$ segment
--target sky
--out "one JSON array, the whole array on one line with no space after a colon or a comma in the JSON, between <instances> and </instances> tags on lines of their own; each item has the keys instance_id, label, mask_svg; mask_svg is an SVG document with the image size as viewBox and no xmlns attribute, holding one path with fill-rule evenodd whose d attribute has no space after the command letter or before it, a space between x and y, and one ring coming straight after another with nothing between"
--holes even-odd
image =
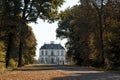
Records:
<instances>
[{"instance_id":1,"label":"sky","mask_svg":"<svg viewBox=\"0 0 120 80\"><path fill-rule=\"evenodd\" d=\"M57 26L58 28L57 22L55 22L51 24L47 23L47 21L45 21L38 19L37 23L38 21L38 24L34 24L34 23L29 24L32 28L37 41L36 52L36 57L38 60L39 54L39 48L45 44L43 43L51 43L49 42L54 41L54 43L58 43L59 45L59 43L64 47L65 47L65 43L68 41L65 39L61 40L58 38L56 38L56 32ZM80 0L65 0L65 2L61 7L59 10L64 10L69 7L71 7L76 4L78 4L78 1Z\"/></svg>"}]
</instances>

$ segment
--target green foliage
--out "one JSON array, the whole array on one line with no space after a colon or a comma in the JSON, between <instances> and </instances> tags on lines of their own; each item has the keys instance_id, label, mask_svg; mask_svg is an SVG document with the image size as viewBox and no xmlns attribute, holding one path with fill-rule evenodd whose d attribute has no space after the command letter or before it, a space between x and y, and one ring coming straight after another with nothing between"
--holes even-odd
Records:
<instances>
[{"instance_id":1,"label":"green foliage","mask_svg":"<svg viewBox=\"0 0 120 80\"><path fill-rule=\"evenodd\" d=\"M61 21L59 21L58 26L59 26L56 31L57 33L57 35L56 36L61 38L62 39L70 36L71 32L70 30L72 30L70 28L72 27L69 25L70 21L72 18L70 10L71 9L67 9L67 10L63 12L61 10L61 13L59 15ZM63 25L64 25L64 26L63 27Z\"/></svg>"},{"instance_id":2,"label":"green foliage","mask_svg":"<svg viewBox=\"0 0 120 80\"><path fill-rule=\"evenodd\" d=\"M22 63L22 57L24 56L29 54L29 58L28 56L25 61L28 61L30 63L32 63L33 61L33 57L35 56L36 44L36 40L33 33L32 32L30 28L28 29L27 23L34 22L36 23L36 20L39 18L45 20L49 20L47 21L52 22L57 19L58 19L58 7L59 7L63 4L64 0L1 0L0 3L0 37L0 41L1 39L4 43L5 42L6 51L6 55L5 59L6 67L7 67L11 58L16 61L18 61L19 67ZM28 60L32 60L30 62ZM26 48L23 48L24 47Z\"/></svg>"},{"instance_id":3,"label":"green foliage","mask_svg":"<svg viewBox=\"0 0 120 80\"><path fill-rule=\"evenodd\" d=\"M20 67L22 63L22 56L24 51L23 50L23 43L24 45L23 40L24 39L23 36L25 36L25 32L27 32L27 30L26 23L35 22L36 24L36 20L39 18L44 20L48 20L48 22L50 22L56 20L58 12L57 9L58 11L58 7L62 5L63 1L64 0L26 0L28 1L24 0L22 1L22 5L21 8L23 9L20 9L22 13L21 16L22 14L21 19L21 24L20 28L21 26L20 33L20 43L19 47L20 46L19 50L19 54L18 67Z\"/></svg>"},{"instance_id":4,"label":"green foliage","mask_svg":"<svg viewBox=\"0 0 120 80\"><path fill-rule=\"evenodd\" d=\"M91 0L81 0L81 4L68 9L60 13L60 20L58 24L58 27L56 31L57 33L57 37L61 38L62 39L67 38L68 40L67 44L66 42L67 53L67 57L70 59L72 58L75 63L79 65L99 67L105 67L108 69L119 69L120 63L120 57L119 59L120 53L120 19L119 14L118 12L120 7L118 6L120 5L119 3L115 4L111 2L106 3L101 9L98 8L95 3L91 2ZM101 27L103 30L102 35L103 43L101 43ZM101 52L101 44L103 44L103 52ZM103 65L103 61L105 61L105 65ZM103 9L103 12L100 12L100 10L102 11ZM116 7L112 6L115 5L116 5Z\"/></svg>"},{"instance_id":5,"label":"green foliage","mask_svg":"<svg viewBox=\"0 0 120 80\"><path fill-rule=\"evenodd\" d=\"M96 21L92 21L90 20L95 18L95 16L91 16L96 14L92 12L95 11L89 6L91 5L86 5L89 7L84 6L86 7L80 6L74 6L74 7L63 12L60 14L64 14L62 15L61 16L61 21L59 21L57 32L57 37L64 38L68 38L68 42L67 42L66 46L68 50L68 56L71 57L69 56L73 57L73 61L74 60L76 64L83 65L87 65L87 66L89 65L90 57L89 58L90 53L89 40L89 34L93 33L92 32L93 27L94 28L96 24L92 24Z\"/></svg>"},{"instance_id":6,"label":"green foliage","mask_svg":"<svg viewBox=\"0 0 120 80\"><path fill-rule=\"evenodd\" d=\"M5 49L4 42L0 41L0 72L4 72L2 71L6 70L5 67Z\"/></svg>"},{"instance_id":7,"label":"green foliage","mask_svg":"<svg viewBox=\"0 0 120 80\"><path fill-rule=\"evenodd\" d=\"M26 34L24 44L25 44L24 49L24 53L23 56L25 65L26 64L32 64L34 61L35 53L36 49L36 45L37 45L35 37L32 31L32 28L28 26L28 32Z\"/></svg>"},{"instance_id":8,"label":"green foliage","mask_svg":"<svg viewBox=\"0 0 120 80\"><path fill-rule=\"evenodd\" d=\"M6 69L4 65L5 65L5 63L1 63L0 61L0 73L5 71Z\"/></svg>"},{"instance_id":9,"label":"green foliage","mask_svg":"<svg viewBox=\"0 0 120 80\"><path fill-rule=\"evenodd\" d=\"M120 33L120 26L118 25L115 26L117 27L110 27L112 28L110 32L107 32L107 36L104 38L107 38L105 42L106 42L105 47L105 51L106 63L108 66L107 67L108 69L115 68L119 67L120 65L120 57L119 59L120 53L120 35L117 33Z\"/></svg>"},{"instance_id":10,"label":"green foliage","mask_svg":"<svg viewBox=\"0 0 120 80\"><path fill-rule=\"evenodd\" d=\"M6 62L4 61L5 59L5 49L6 51L5 43L2 41L0 41L0 62L3 62L1 61Z\"/></svg>"},{"instance_id":11,"label":"green foliage","mask_svg":"<svg viewBox=\"0 0 120 80\"><path fill-rule=\"evenodd\" d=\"M9 67L13 68L17 67L17 62L13 59L11 58L9 62Z\"/></svg>"}]
</instances>

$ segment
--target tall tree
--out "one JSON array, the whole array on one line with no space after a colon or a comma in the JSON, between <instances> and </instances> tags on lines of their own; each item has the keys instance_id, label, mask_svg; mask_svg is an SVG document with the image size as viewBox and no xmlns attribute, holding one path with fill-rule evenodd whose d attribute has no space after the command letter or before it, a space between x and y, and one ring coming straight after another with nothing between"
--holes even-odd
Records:
<instances>
[{"instance_id":1,"label":"tall tree","mask_svg":"<svg viewBox=\"0 0 120 80\"><path fill-rule=\"evenodd\" d=\"M1 0L1 4L0 5L2 6L1 9L1 13L0 13L2 16L1 15L2 20L0 21L2 25L0 27L2 29L0 29L2 33L3 31L6 36L3 37L6 37L8 39L7 42L8 40L7 44L6 59L6 68L8 66L10 57L10 54L12 46L11 47L13 35L15 32L17 35L17 30L16 29L17 23L16 22L18 21L18 17L13 16L14 13L12 12L14 12L13 9L12 1L8 1L10 2L3 0ZM17 9L16 13L18 11Z\"/></svg>"},{"instance_id":2,"label":"tall tree","mask_svg":"<svg viewBox=\"0 0 120 80\"><path fill-rule=\"evenodd\" d=\"M5 13L5 19L7 20L5 24L6 25L10 27L10 30L13 30L13 28L18 27L18 29L19 31L14 30L17 31L14 33L17 33L18 31L20 38L20 43L19 52L19 56L18 67L22 66L23 45L25 33L26 32L28 31L28 27L26 25L31 22L35 22L36 24L37 18L39 18L45 20L49 20L47 21L51 22L57 19L57 17L56 17L58 12L57 11L58 7L61 6L64 0L2 0L1 3L2 1L3 9L3 13ZM8 49L7 53L8 52L6 56L6 62L7 60L6 66L8 66L9 59L8 59L9 57L11 45L10 48L8 44ZM12 40L8 40L9 41L8 43L12 42L10 41ZM12 35L9 39L12 39Z\"/></svg>"},{"instance_id":3,"label":"tall tree","mask_svg":"<svg viewBox=\"0 0 120 80\"><path fill-rule=\"evenodd\" d=\"M90 65L98 67L100 67L101 63L100 64L101 60L99 47L98 43L99 45L99 36L97 36L98 30L99 30L96 26L98 22L96 16L97 16L96 11L93 7L91 0L81 0L81 4L78 6L76 6L70 9L68 14L65 13L67 12L66 11L63 13L61 14L65 14L67 15L64 17L66 18L62 18L58 25L59 26L57 30L58 37L68 38L67 48L70 55L71 53L73 57L73 58L77 64L82 65L90 66ZM71 18L68 17L71 16ZM67 36L68 35L70 36Z\"/></svg>"},{"instance_id":4,"label":"tall tree","mask_svg":"<svg viewBox=\"0 0 120 80\"><path fill-rule=\"evenodd\" d=\"M22 9L21 13L22 13L21 19L22 23L20 31L20 45L19 54L19 58L18 67L22 66L22 60L23 46L23 41L24 31L22 30L27 30L26 26L25 28L26 23L32 22L36 22L37 18L44 19L44 20L48 20L50 22L54 20L55 18L56 20L57 12L58 7L62 5L63 1L64 0L44 0L46 1L40 0L25 0L21 1L22 3Z\"/></svg>"},{"instance_id":5,"label":"tall tree","mask_svg":"<svg viewBox=\"0 0 120 80\"><path fill-rule=\"evenodd\" d=\"M77 6L75 6L62 12L60 16L61 16L61 18L58 24L58 28L56 32L57 32L57 37L63 38L67 38L68 40L67 44L66 45L68 52L68 57L71 57L71 55L73 59L77 64L86 66L103 67L103 66L106 67L108 69L119 69L120 63L120 58L117 57L120 55L119 50L120 52L120 41L119 37L120 25L120 4L118 1L114 1L110 0L109 1L93 0L80 0L81 2L81 4ZM104 42L101 41L105 40L104 41ZM104 49L101 48L105 47L104 48ZM103 52L100 51L104 50L103 51Z\"/></svg>"},{"instance_id":6,"label":"tall tree","mask_svg":"<svg viewBox=\"0 0 120 80\"><path fill-rule=\"evenodd\" d=\"M104 5L102 4L104 4L104 0L92 0L93 5L95 8L98 14L98 19L99 27L100 37L99 35L100 39L100 43L99 41L101 49L101 62L103 66L105 64L104 59L104 50L103 37L103 30L104 32L103 27L103 22L102 24L103 20L103 9Z\"/></svg>"},{"instance_id":7,"label":"tall tree","mask_svg":"<svg viewBox=\"0 0 120 80\"><path fill-rule=\"evenodd\" d=\"M118 57L120 54L119 52L120 48L119 44L120 44L119 34L120 26L120 13L119 15L120 11L120 3L118 1L114 2L112 1L108 1L106 4L104 9L105 11L104 16L105 16L104 20L105 18L104 23L105 27L104 28L104 39L105 43L104 41L105 51L105 60L106 68L109 69L116 69L120 66L119 62L120 64L120 59Z\"/></svg>"}]
</instances>

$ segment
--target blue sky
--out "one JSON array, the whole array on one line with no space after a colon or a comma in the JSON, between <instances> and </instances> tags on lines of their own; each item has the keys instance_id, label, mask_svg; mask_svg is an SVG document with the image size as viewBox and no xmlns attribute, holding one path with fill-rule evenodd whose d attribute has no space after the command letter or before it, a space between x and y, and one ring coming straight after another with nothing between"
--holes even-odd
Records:
<instances>
[{"instance_id":1,"label":"blue sky","mask_svg":"<svg viewBox=\"0 0 120 80\"><path fill-rule=\"evenodd\" d=\"M67 39L62 40L58 39L56 39L56 29L58 26L57 27L57 22L50 24L45 21L45 22L39 19L38 18L38 22L37 20L38 24L34 24L34 23L29 24L32 28L34 33L37 40L37 45L38 43L36 53L36 58L38 58L39 52L39 48L45 43L50 43L50 41L54 41L56 43L61 43L62 46L65 46L66 40ZM67 7L71 7L76 4L78 4L78 1L80 0L64 0L66 1L61 7L59 10L63 10L67 8Z\"/></svg>"}]
</instances>

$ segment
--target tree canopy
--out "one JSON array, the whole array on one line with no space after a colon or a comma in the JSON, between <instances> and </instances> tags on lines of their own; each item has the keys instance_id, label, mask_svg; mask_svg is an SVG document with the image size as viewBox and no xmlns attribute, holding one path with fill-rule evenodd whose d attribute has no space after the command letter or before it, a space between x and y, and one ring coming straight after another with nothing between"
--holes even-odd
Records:
<instances>
[{"instance_id":1,"label":"tree canopy","mask_svg":"<svg viewBox=\"0 0 120 80\"><path fill-rule=\"evenodd\" d=\"M119 36L119 15L120 3L118 2L114 2L110 0L108 1L100 0L102 1L88 0L80 0L80 5L73 6L72 8L69 8L64 11L61 12L60 16L61 18L58 24L58 27L56 31L57 33L57 37L62 38L62 39L67 38L68 40L67 44L66 42L67 53L67 57L71 59L77 64L81 65L82 66L104 67L107 69L119 69L120 64L119 63L120 59L118 57L120 54L120 47L118 46L120 42L119 42L120 40L118 34Z\"/></svg>"},{"instance_id":2,"label":"tree canopy","mask_svg":"<svg viewBox=\"0 0 120 80\"><path fill-rule=\"evenodd\" d=\"M37 19L39 18L44 20L48 20L48 22L52 22L58 19L58 8L63 4L64 0L1 0L0 3L0 30L1 30L0 34L1 46L4 44L6 44L3 47L5 46L5 50L4 55L5 53L5 59L6 67L8 67L10 63L8 62L14 61L18 61L18 67L22 67L20 66L24 65L24 61L28 63L29 63L28 58L32 60L30 61L33 62L33 59L32 59L35 54L36 39L35 39L33 34L31 30L28 26L28 23L35 22L33 23L37 23ZM14 56L17 56L17 59L14 59L15 58ZM10 60L12 57L13 57L13 60ZM31 41L32 41L32 43L28 42ZM12 51L15 50L14 52ZM29 56L28 54L29 52ZM31 40L28 40L29 39ZM27 58L24 58L25 57Z\"/></svg>"}]
</instances>

